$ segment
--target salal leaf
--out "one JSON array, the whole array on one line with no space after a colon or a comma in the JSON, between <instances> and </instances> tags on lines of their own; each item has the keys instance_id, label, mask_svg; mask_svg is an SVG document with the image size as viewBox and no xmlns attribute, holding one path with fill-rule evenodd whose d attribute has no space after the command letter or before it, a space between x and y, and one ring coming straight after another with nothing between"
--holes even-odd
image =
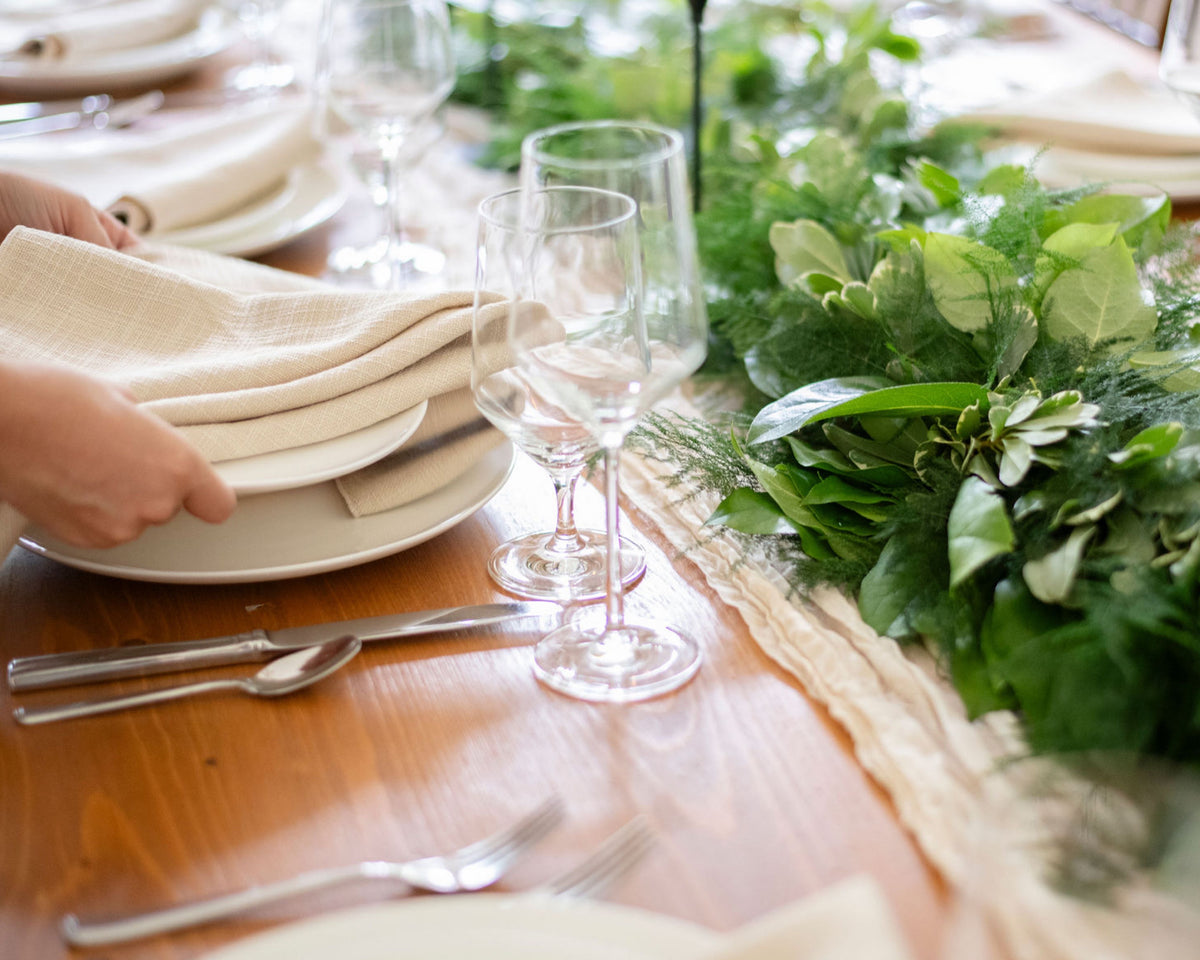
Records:
<instances>
[{"instance_id":1,"label":"salal leaf","mask_svg":"<svg viewBox=\"0 0 1200 960\"><path fill-rule=\"evenodd\" d=\"M1066 225L1051 235L1043 244L1043 252L1036 257L1033 285L1036 292L1034 299L1036 303L1040 304L1050 286L1065 270L1079 265L1085 256L1092 251L1109 246L1115 239L1118 227L1116 223L1098 224L1077 223Z\"/></svg>"},{"instance_id":2,"label":"salal leaf","mask_svg":"<svg viewBox=\"0 0 1200 960\"><path fill-rule=\"evenodd\" d=\"M1093 347L1105 341L1116 340L1142 342L1153 332L1157 323L1157 313L1147 292L1142 288L1132 256L1124 241L1119 238L1107 247L1086 253L1078 267L1066 270L1049 286L1042 304L1042 330L1054 340L1063 341L1080 338ZM1127 348L1127 344L1112 344L1113 353Z\"/></svg>"},{"instance_id":3,"label":"salal leaf","mask_svg":"<svg viewBox=\"0 0 1200 960\"><path fill-rule=\"evenodd\" d=\"M1095 194L1085 197L1064 209L1051 211L1046 215L1045 230L1050 234L1069 223L1117 224L1119 232L1129 246L1151 252L1157 245L1170 222L1171 208L1170 199L1164 191L1148 197L1125 194Z\"/></svg>"},{"instance_id":4,"label":"salal leaf","mask_svg":"<svg viewBox=\"0 0 1200 960\"><path fill-rule=\"evenodd\" d=\"M1121 469L1129 469L1168 455L1176 448L1184 432L1182 424L1175 422L1154 425L1144 429L1127 442L1123 449L1109 454L1109 460Z\"/></svg>"},{"instance_id":5,"label":"salal leaf","mask_svg":"<svg viewBox=\"0 0 1200 960\"><path fill-rule=\"evenodd\" d=\"M772 224L769 230L769 241L776 256L776 271L781 283L788 285L801 281L807 274L813 273L837 279L844 283L851 279L850 271L840 244L827 229L815 221L803 219L790 223L780 221Z\"/></svg>"},{"instance_id":6,"label":"salal leaf","mask_svg":"<svg viewBox=\"0 0 1200 960\"><path fill-rule=\"evenodd\" d=\"M888 541L875 564L861 582L858 600L859 611L864 621L878 633L898 639L906 639L916 634L911 615L912 604L928 585L929 572L924 561L903 548L899 538L894 537Z\"/></svg>"},{"instance_id":7,"label":"salal leaf","mask_svg":"<svg viewBox=\"0 0 1200 960\"><path fill-rule=\"evenodd\" d=\"M1015 288L1016 278L1011 266L999 251L963 237L941 233L929 233L925 243L925 276L937 308L952 326L965 332L976 332L986 328L992 317L992 304L1004 291Z\"/></svg>"},{"instance_id":8,"label":"salal leaf","mask_svg":"<svg viewBox=\"0 0 1200 960\"><path fill-rule=\"evenodd\" d=\"M807 505L831 503L840 503L875 504L892 502L892 498L876 491L864 489L835 476L822 479L810 490L804 499Z\"/></svg>"},{"instance_id":9,"label":"salal leaf","mask_svg":"<svg viewBox=\"0 0 1200 960\"><path fill-rule=\"evenodd\" d=\"M951 587L959 585L995 557L1011 553L1015 545L1015 538L1004 501L987 483L973 476L965 479L959 490L949 516L947 529Z\"/></svg>"},{"instance_id":10,"label":"salal leaf","mask_svg":"<svg viewBox=\"0 0 1200 960\"><path fill-rule=\"evenodd\" d=\"M1150 371L1157 371L1161 374L1155 381L1166 390L1180 392L1200 389L1200 353L1194 347L1179 350L1159 351L1141 351L1133 353L1127 360L1132 368Z\"/></svg>"},{"instance_id":11,"label":"salal leaf","mask_svg":"<svg viewBox=\"0 0 1200 960\"><path fill-rule=\"evenodd\" d=\"M919 182L930 191L941 207L948 207L958 202L962 195L962 188L958 179L947 171L928 161L921 161L917 167L917 177Z\"/></svg>"},{"instance_id":12,"label":"salal leaf","mask_svg":"<svg viewBox=\"0 0 1200 960\"><path fill-rule=\"evenodd\" d=\"M705 521L706 525L723 525L747 534L789 534L795 532L795 528L772 498L765 493L747 488L736 489L720 503L710 517Z\"/></svg>"},{"instance_id":13,"label":"salal leaf","mask_svg":"<svg viewBox=\"0 0 1200 960\"><path fill-rule=\"evenodd\" d=\"M1026 185L1028 174L1023 166L1015 164L1003 164L995 167L986 174L976 185L975 190L979 193L1005 196L1009 196L1019 191Z\"/></svg>"},{"instance_id":14,"label":"salal leaf","mask_svg":"<svg viewBox=\"0 0 1200 960\"><path fill-rule=\"evenodd\" d=\"M1061 604L1067 599L1075 582L1086 545L1095 533L1095 526L1075 527L1064 543L1043 557L1026 563L1022 569L1022 575L1031 593L1044 603Z\"/></svg>"},{"instance_id":15,"label":"salal leaf","mask_svg":"<svg viewBox=\"0 0 1200 960\"><path fill-rule=\"evenodd\" d=\"M789 436L785 438L791 449L793 456L800 465L824 470L846 476L858 483L866 483L876 487L889 488L904 486L911 482L911 474L896 466L888 465L865 469L858 467L837 449L820 449L812 446L793 436Z\"/></svg>"},{"instance_id":16,"label":"salal leaf","mask_svg":"<svg viewBox=\"0 0 1200 960\"><path fill-rule=\"evenodd\" d=\"M978 384L961 382L918 383L876 389L883 381L878 378L858 377L826 380L805 386L765 406L754 419L749 432L749 442L758 443L784 436L812 423L835 417L880 414L896 417L959 415L966 406L987 401L987 391Z\"/></svg>"}]
</instances>

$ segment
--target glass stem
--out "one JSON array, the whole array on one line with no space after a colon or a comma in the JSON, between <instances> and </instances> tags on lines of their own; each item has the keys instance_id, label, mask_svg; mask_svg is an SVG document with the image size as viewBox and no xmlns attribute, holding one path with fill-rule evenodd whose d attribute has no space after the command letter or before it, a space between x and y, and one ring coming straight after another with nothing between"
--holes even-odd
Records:
<instances>
[{"instance_id":1,"label":"glass stem","mask_svg":"<svg viewBox=\"0 0 1200 960\"><path fill-rule=\"evenodd\" d=\"M619 522L619 486L618 469L620 445L606 444L604 448L607 554L606 571L607 588L606 595L606 632L624 629L623 587L621 569Z\"/></svg>"},{"instance_id":2,"label":"glass stem","mask_svg":"<svg viewBox=\"0 0 1200 960\"><path fill-rule=\"evenodd\" d=\"M574 499L579 473L574 471L568 475L556 473L552 474L556 495L557 513L555 531L544 549L551 554L575 554L582 550L584 546L579 536L574 515Z\"/></svg>"},{"instance_id":3,"label":"glass stem","mask_svg":"<svg viewBox=\"0 0 1200 960\"><path fill-rule=\"evenodd\" d=\"M382 176L387 198L387 243L386 258L388 266L388 286L394 290L402 289L403 283L403 275L400 258L404 234L402 178L404 166L400 160L398 143L393 140L384 145L382 153Z\"/></svg>"}]
</instances>

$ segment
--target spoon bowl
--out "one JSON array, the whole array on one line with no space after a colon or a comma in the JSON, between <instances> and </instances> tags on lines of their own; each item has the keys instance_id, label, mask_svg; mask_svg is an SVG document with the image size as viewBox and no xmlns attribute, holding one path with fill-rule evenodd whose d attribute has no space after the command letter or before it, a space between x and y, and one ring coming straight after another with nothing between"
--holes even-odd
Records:
<instances>
[{"instance_id":1,"label":"spoon bowl","mask_svg":"<svg viewBox=\"0 0 1200 960\"><path fill-rule=\"evenodd\" d=\"M327 642L298 650L271 661L250 677L207 681L157 689L130 695L51 706L29 708L21 707L14 710L14 718L20 723L27 725L110 712L126 708L167 701L198 694L226 690L237 690L254 696L277 697L308 687L336 671L354 657L361 650L361 640L350 634Z\"/></svg>"}]
</instances>

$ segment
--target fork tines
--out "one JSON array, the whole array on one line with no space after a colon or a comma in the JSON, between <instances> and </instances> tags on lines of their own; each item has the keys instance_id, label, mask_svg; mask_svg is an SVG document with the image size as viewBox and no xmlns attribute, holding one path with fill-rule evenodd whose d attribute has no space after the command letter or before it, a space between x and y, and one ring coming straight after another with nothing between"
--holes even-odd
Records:
<instances>
[{"instance_id":1,"label":"fork tines","mask_svg":"<svg viewBox=\"0 0 1200 960\"><path fill-rule=\"evenodd\" d=\"M586 859L575 867L544 885L543 891L555 896L574 897L598 896L640 862L654 844L655 836L645 816L639 815L627 823L608 838Z\"/></svg>"}]
</instances>

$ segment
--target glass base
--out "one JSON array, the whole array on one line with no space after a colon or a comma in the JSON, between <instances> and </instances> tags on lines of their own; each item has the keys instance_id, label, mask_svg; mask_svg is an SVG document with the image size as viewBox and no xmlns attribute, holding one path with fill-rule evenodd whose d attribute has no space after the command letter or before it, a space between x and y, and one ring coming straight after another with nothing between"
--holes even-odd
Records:
<instances>
[{"instance_id":1,"label":"glass base","mask_svg":"<svg viewBox=\"0 0 1200 960\"><path fill-rule=\"evenodd\" d=\"M325 278L341 285L381 289L429 290L439 287L443 282L441 275L446 261L445 254L427 245L406 241L398 244L390 258L388 238L384 237L364 247L345 246L334 250L327 259ZM393 270L399 275L393 281Z\"/></svg>"},{"instance_id":2,"label":"glass base","mask_svg":"<svg viewBox=\"0 0 1200 960\"><path fill-rule=\"evenodd\" d=\"M587 701L628 703L659 696L679 688L694 676L702 662L698 645L671 628L655 624L627 625L617 630L589 629L577 624L568 624L553 631L540 641L535 648L534 675L546 686L570 697Z\"/></svg>"},{"instance_id":3,"label":"glass base","mask_svg":"<svg viewBox=\"0 0 1200 960\"><path fill-rule=\"evenodd\" d=\"M531 534L502 543L492 554L488 562L489 575L505 590L515 595L535 599L547 599L564 603L599 599L606 595L606 536L599 531L581 530L578 535L585 546L582 550L569 554L549 554L543 551L553 534L549 532ZM645 553L640 547L622 537L620 551L622 585L628 587L637 581L645 571Z\"/></svg>"}]
</instances>

